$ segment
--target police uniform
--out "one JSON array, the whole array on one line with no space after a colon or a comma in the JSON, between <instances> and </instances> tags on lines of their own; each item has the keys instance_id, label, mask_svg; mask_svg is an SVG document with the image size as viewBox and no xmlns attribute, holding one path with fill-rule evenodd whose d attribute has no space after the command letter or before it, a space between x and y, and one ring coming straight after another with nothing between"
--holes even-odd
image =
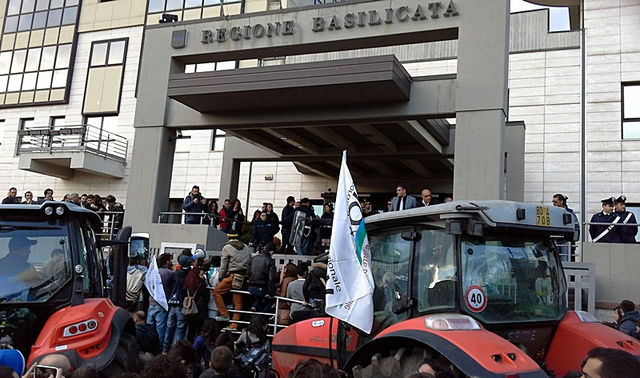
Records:
<instances>
[{"instance_id":1,"label":"police uniform","mask_svg":"<svg viewBox=\"0 0 640 378\"><path fill-rule=\"evenodd\" d=\"M617 242L613 230L614 226L608 224L613 223L615 218L614 214L602 211L593 215L590 222L589 232L593 242L612 243ZM613 206L616 198L612 197L601 200L602 204L608 204ZM592 224L594 223L608 223L602 225Z\"/></svg>"},{"instance_id":2,"label":"police uniform","mask_svg":"<svg viewBox=\"0 0 640 378\"><path fill-rule=\"evenodd\" d=\"M616 243L635 243L636 241L635 237L638 231L638 227L630 226L622 226L618 227L615 227L613 231L614 233L614 238ZM634 214L628 211L619 212L614 210L614 223L625 224L637 224ZM613 201L615 204L622 203L626 203L626 198L623 194Z\"/></svg>"}]
</instances>

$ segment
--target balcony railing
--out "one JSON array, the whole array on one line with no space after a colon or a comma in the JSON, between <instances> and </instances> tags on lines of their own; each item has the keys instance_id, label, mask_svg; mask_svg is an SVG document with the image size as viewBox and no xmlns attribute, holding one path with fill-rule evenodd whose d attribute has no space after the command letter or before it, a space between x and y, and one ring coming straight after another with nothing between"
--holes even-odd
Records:
<instances>
[{"instance_id":1,"label":"balcony railing","mask_svg":"<svg viewBox=\"0 0 640 378\"><path fill-rule=\"evenodd\" d=\"M73 125L69 126L56 126L30 127L19 131L18 154L27 153L44 153L79 152L86 152L124 162L126 159L128 147L128 140L124 137L95 126L87 125Z\"/></svg>"}]
</instances>

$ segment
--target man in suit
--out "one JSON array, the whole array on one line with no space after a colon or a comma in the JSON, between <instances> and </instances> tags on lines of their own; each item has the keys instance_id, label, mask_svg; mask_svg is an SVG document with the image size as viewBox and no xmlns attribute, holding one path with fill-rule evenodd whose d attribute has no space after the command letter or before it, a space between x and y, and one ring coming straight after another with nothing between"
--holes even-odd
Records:
<instances>
[{"instance_id":1,"label":"man in suit","mask_svg":"<svg viewBox=\"0 0 640 378\"><path fill-rule=\"evenodd\" d=\"M390 211L397 211L409 209L417 207L417 202L415 198L407 195L406 188L404 185L398 185L396 189L397 196L393 198L391 206Z\"/></svg>"}]
</instances>

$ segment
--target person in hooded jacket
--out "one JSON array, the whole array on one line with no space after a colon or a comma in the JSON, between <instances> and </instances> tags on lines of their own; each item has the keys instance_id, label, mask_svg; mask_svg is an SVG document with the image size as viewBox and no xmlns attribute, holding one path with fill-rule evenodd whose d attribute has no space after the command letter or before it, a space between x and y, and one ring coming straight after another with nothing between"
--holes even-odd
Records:
<instances>
[{"instance_id":1,"label":"person in hooded jacket","mask_svg":"<svg viewBox=\"0 0 640 378\"><path fill-rule=\"evenodd\" d=\"M623 300L619 306L619 311L616 311L617 317L616 321L618 328L618 330L628 335L638 338L638 334L636 331L636 322L640 320L640 313L635 309L635 305L632 301L628 300Z\"/></svg>"},{"instance_id":2,"label":"person in hooded jacket","mask_svg":"<svg viewBox=\"0 0 640 378\"><path fill-rule=\"evenodd\" d=\"M239 275L245 276L251 257L251 253L247 245L236 239L238 235L229 235L230 240L222 249L221 253L220 280L213 292L214 299L220 315L215 318L220 322L226 322L230 321L229 312L224 302L223 295L231 290L234 276ZM242 294L237 293L233 293L232 297L235 310L242 310L243 303L242 298ZM240 314L235 312L232 319L236 321L240 319ZM233 329L238 328L235 322L229 326Z\"/></svg>"}]
</instances>

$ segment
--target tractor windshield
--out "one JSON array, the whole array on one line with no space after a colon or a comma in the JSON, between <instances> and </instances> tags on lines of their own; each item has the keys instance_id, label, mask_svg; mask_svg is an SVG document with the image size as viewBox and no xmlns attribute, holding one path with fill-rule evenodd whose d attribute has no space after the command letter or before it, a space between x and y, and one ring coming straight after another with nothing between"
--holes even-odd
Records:
<instances>
[{"instance_id":1,"label":"tractor windshield","mask_svg":"<svg viewBox=\"0 0 640 378\"><path fill-rule=\"evenodd\" d=\"M487 323L521 322L559 319L564 314L566 307L564 294L566 285L562 271L551 249L553 244L547 239L531 237L526 238L516 237L504 238L463 236L461 246L462 306L464 310L473 313L475 317Z\"/></svg>"},{"instance_id":2,"label":"tractor windshield","mask_svg":"<svg viewBox=\"0 0 640 378\"><path fill-rule=\"evenodd\" d=\"M66 228L48 223L39 224L34 222L25 223L18 226L16 222L0 222L0 303L17 302L45 302L72 277L72 270L68 239Z\"/></svg>"}]
</instances>

